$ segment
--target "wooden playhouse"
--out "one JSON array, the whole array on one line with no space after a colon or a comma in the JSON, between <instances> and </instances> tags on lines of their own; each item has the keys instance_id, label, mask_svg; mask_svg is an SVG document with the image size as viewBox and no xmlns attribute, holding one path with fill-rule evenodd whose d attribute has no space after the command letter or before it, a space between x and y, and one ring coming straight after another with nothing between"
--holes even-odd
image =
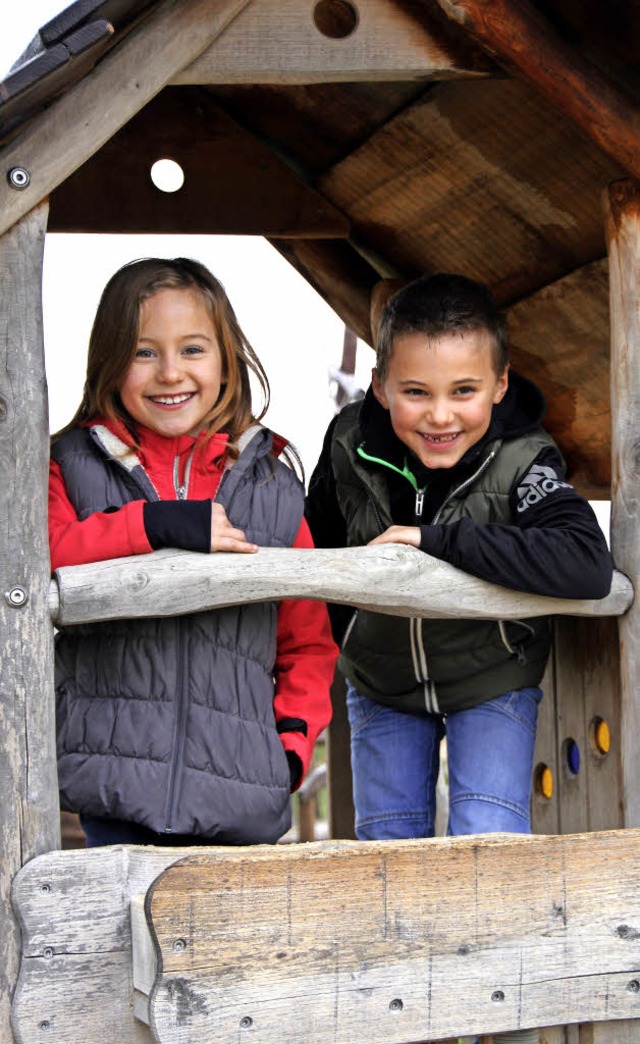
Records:
<instances>
[{"instance_id":1,"label":"wooden playhouse","mask_svg":"<svg viewBox=\"0 0 640 1044\"><path fill-rule=\"evenodd\" d=\"M0 86L0 636L0 838L0 1041L111 1043L124 1041L411 1042L538 1026L547 1044L625 1044L640 1040L640 617L633 600L640 567L640 11L634 0L374 0L76 0L45 27ZM510 316L513 365L534 379L549 398L548 426L568 460L572 482L588 497L612 500L612 544L617 570L610 596L600 602L557 602L496 589L406 548L270 553L210 572L206 558L175 552L49 573L46 531L47 416L41 302L43 244L46 231L247 233L265 236L325 298L353 332L368 343L388 292L423 271L459 271L487 283ZM54 748L52 645L55 623L155 614L171 602L180 583L184 612L234 601L303 595L412 615L556 616L555 644L539 732L533 812L536 836L364 844L350 840L347 740L338 684L330 744L331 841L253 849L61 851ZM150 181L150 166L170 158L186 173L182 190L165 195Z\"/></svg>"}]
</instances>

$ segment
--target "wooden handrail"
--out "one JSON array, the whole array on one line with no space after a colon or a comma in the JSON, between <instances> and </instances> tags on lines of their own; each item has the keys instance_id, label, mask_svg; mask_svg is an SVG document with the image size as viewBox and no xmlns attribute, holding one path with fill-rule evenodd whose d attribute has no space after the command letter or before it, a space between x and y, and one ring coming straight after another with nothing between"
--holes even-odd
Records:
<instances>
[{"instance_id":1,"label":"wooden handrail","mask_svg":"<svg viewBox=\"0 0 640 1044\"><path fill-rule=\"evenodd\" d=\"M633 604L633 586L626 576L616 571L609 596L599 600L558 599L512 591L468 575L450 565L409 546L394 545L344 549L285 549L261 548L257 554L207 554L170 550L56 570L50 587L49 606L53 624L61 626L108 620L181 615L225 606L271 600L306 598L356 606L394 615L438 618L513 619L546 615L621 616Z\"/></svg>"}]
</instances>

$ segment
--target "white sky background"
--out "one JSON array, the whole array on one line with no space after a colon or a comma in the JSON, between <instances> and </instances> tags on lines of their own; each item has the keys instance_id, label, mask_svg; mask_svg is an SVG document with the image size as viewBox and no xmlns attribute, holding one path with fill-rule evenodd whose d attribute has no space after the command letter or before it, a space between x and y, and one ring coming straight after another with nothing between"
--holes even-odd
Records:
<instances>
[{"instance_id":1,"label":"white sky background","mask_svg":"<svg viewBox=\"0 0 640 1044\"><path fill-rule=\"evenodd\" d=\"M88 336L100 293L111 274L125 262L141 256L191 256L207 265L223 283L247 337L263 363L271 384L271 406L266 418L269 425L297 445L308 479L321 447L322 437L334 410L328 380L329 367L339 367L345 325L308 284L262 237L195 236L102 236L50 234L46 241L43 298L46 354L51 431L59 429L71 418L80 400L84 378ZM24 4L11 5L11 13L0 16L0 76L5 75L42 25L68 5L61 0L29 0ZM356 379L362 388L367 387L374 358L369 346L358 342ZM593 505L606 534L609 527L609 502Z\"/></svg>"}]
</instances>

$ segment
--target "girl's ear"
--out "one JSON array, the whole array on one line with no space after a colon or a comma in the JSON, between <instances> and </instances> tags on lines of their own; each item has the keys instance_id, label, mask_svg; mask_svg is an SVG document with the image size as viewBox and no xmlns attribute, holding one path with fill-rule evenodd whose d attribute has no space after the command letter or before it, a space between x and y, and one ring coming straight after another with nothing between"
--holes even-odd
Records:
<instances>
[{"instance_id":1,"label":"girl's ear","mask_svg":"<svg viewBox=\"0 0 640 1044\"><path fill-rule=\"evenodd\" d=\"M372 387L373 393L377 400L385 409L389 409L388 400L385 391L383 382L381 381L375 366L372 370Z\"/></svg>"},{"instance_id":2,"label":"girl's ear","mask_svg":"<svg viewBox=\"0 0 640 1044\"><path fill-rule=\"evenodd\" d=\"M496 388L493 399L493 404L497 404L503 400L508 388L509 364L507 364L502 374L498 376Z\"/></svg>"}]
</instances>

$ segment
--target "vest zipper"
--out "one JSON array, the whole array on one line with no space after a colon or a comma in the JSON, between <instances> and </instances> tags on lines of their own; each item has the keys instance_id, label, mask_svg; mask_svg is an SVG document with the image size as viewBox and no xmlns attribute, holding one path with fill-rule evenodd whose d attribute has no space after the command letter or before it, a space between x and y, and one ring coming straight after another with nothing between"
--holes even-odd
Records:
<instances>
[{"instance_id":1,"label":"vest zipper","mask_svg":"<svg viewBox=\"0 0 640 1044\"><path fill-rule=\"evenodd\" d=\"M184 475L184 483L180 483L179 469L180 465L180 455L176 456L174 460L173 477L174 486L177 500L183 500L187 498L190 475L191 468L195 450L195 445L187 460Z\"/></svg>"},{"instance_id":2,"label":"vest zipper","mask_svg":"<svg viewBox=\"0 0 640 1044\"><path fill-rule=\"evenodd\" d=\"M455 489L448 494L432 519L432 524L437 523L444 509L449 503L454 498L462 492L478 478L490 464L498 452L494 448L473 475L468 478Z\"/></svg>"},{"instance_id":3,"label":"vest zipper","mask_svg":"<svg viewBox=\"0 0 640 1044\"><path fill-rule=\"evenodd\" d=\"M421 519L423 513L425 494L426 486L416 491L415 506L415 516L417 521Z\"/></svg>"},{"instance_id":4,"label":"vest zipper","mask_svg":"<svg viewBox=\"0 0 640 1044\"><path fill-rule=\"evenodd\" d=\"M416 680L422 684L423 690L425 709L427 713L439 713L439 707L435 690L435 686L429 676L427 659L423 641L422 626L422 618L413 617L409 619L411 653Z\"/></svg>"},{"instance_id":5,"label":"vest zipper","mask_svg":"<svg viewBox=\"0 0 640 1044\"><path fill-rule=\"evenodd\" d=\"M177 702L174 738L167 795L165 833L173 833L177 807L181 788L184 750L186 739L186 725L189 701L188 694L188 673L183 645L183 634L181 617L176 617L177 633Z\"/></svg>"}]
</instances>

